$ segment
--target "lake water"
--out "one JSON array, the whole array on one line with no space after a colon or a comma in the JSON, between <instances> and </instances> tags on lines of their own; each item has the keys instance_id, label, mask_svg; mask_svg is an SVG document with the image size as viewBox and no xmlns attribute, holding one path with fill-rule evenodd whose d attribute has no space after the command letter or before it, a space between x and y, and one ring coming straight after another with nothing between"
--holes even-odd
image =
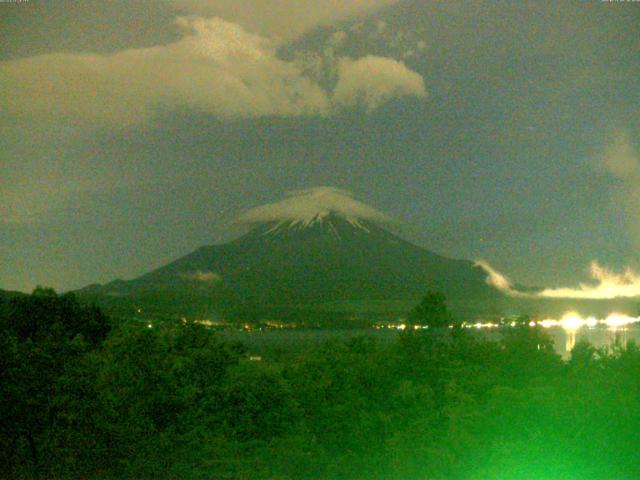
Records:
<instances>
[{"instance_id":1,"label":"lake water","mask_svg":"<svg viewBox=\"0 0 640 480\"><path fill-rule=\"evenodd\" d=\"M330 340L344 340L356 337L365 336L371 337L383 344L395 341L401 333L395 329L364 329L297 329L238 331L226 331L221 334L228 339L241 341L247 346L251 355L264 355L280 350L303 350ZM622 326L611 326L603 325L570 327L557 325L548 326L545 330L553 340L556 351L564 358L568 358L571 351L577 342L585 340L597 347L612 346L617 343L625 346L630 340L640 344L640 324L635 323ZM494 340L499 339L502 330L512 327L504 326L491 328L471 327L472 332L476 330L478 335Z\"/></svg>"}]
</instances>

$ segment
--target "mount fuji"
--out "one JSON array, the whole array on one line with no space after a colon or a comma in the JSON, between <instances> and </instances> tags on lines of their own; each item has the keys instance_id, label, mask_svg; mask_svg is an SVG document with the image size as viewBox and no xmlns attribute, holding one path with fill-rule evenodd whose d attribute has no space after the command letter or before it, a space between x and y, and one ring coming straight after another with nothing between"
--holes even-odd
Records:
<instances>
[{"instance_id":1,"label":"mount fuji","mask_svg":"<svg viewBox=\"0 0 640 480\"><path fill-rule=\"evenodd\" d=\"M152 311L184 315L263 319L268 318L291 319L362 315L368 318L403 314L428 290L442 291L452 302L487 301L500 298L501 294L487 283L485 272L471 261L446 258L402 239L387 229L396 222L385 214L354 199L349 192L329 187L319 187L291 193L282 201L257 207L239 217L238 223L251 227L248 233L225 244L204 246L169 264L129 281L118 280L104 285L94 285L77 292L102 304L140 306Z\"/></svg>"}]
</instances>

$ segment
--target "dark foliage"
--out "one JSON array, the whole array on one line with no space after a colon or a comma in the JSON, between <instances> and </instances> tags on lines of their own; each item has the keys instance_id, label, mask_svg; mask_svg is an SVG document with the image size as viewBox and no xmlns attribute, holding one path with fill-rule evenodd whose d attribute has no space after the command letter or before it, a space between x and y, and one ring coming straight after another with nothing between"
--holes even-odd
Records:
<instances>
[{"instance_id":1,"label":"dark foliage","mask_svg":"<svg viewBox=\"0 0 640 480\"><path fill-rule=\"evenodd\" d=\"M72 295L57 296L53 290L37 288L31 296L15 296L0 302L0 472L7 476L19 466L22 473L34 476L44 475L49 461L48 443L58 414L56 402L61 380L66 373L74 369L87 353L95 349L106 336L110 329L109 321L97 308L81 306Z\"/></svg>"},{"instance_id":2,"label":"dark foliage","mask_svg":"<svg viewBox=\"0 0 640 480\"><path fill-rule=\"evenodd\" d=\"M1 306L0 367L1 383L0 474L3 478L174 479L441 479L549 478L640 479L640 454L635 443L640 429L640 350L634 345L604 350L580 343L566 363L554 353L548 337L539 328L509 328L498 342L481 340L461 329L409 331L384 346L367 337L325 343L252 361L240 346L220 339L214 332L196 324L123 324L109 332L109 323L97 310L76 304L75 299L39 289L33 296L8 301Z\"/></svg>"},{"instance_id":3,"label":"dark foliage","mask_svg":"<svg viewBox=\"0 0 640 480\"><path fill-rule=\"evenodd\" d=\"M441 292L427 292L422 298L419 304L414 307L408 314L408 323L415 325L425 325L431 327L445 327L451 324L453 320L446 304L446 298Z\"/></svg>"}]
</instances>

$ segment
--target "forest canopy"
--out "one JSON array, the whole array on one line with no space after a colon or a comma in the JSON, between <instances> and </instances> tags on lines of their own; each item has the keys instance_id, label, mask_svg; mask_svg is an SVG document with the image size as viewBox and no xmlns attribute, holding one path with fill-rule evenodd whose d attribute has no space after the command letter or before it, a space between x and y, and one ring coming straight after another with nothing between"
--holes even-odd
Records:
<instances>
[{"instance_id":1,"label":"forest canopy","mask_svg":"<svg viewBox=\"0 0 640 480\"><path fill-rule=\"evenodd\" d=\"M80 304L74 297L40 289L32 295L3 300L0 306L0 478L331 479L571 479L640 479L640 457L636 442L640 426L640 350L633 344L598 350L589 344L578 344L566 362L555 353L550 340L540 328L509 328L499 341L483 340L457 327L439 335L433 329L400 333L394 341L382 344L366 336L340 341L319 342L311 349L275 349L259 358L249 356L246 347L198 324L178 321L152 325L108 319L100 310Z\"/></svg>"}]
</instances>

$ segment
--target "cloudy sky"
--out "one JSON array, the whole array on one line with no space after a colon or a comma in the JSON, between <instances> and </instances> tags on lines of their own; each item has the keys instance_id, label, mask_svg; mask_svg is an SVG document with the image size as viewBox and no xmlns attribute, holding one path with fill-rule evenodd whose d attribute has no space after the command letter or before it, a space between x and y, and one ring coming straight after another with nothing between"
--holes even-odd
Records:
<instances>
[{"instance_id":1,"label":"cloudy sky","mask_svg":"<svg viewBox=\"0 0 640 480\"><path fill-rule=\"evenodd\" d=\"M640 266L640 3L587 1L545 2L398 0L130 0L59 2L0 2L0 288L29 290L39 283L62 290L139 275L205 244L224 241L240 233L232 221L252 206L279 200L289 191L324 185L351 191L357 199L402 221L396 228L405 238L450 257L484 260L520 283L553 287L585 279L592 260L613 269Z\"/></svg>"}]
</instances>

